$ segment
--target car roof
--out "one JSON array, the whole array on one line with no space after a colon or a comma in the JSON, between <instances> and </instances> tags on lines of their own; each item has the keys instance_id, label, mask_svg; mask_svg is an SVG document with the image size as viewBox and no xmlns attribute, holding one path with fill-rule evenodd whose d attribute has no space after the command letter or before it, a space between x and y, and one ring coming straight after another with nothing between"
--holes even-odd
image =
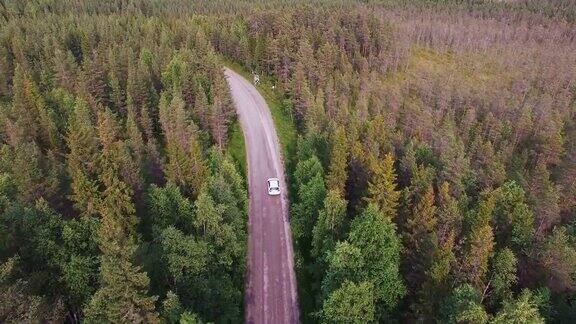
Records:
<instances>
[{"instance_id":1,"label":"car roof","mask_svg":"<svg viewBox=\"0 0 576 324\"><path fill-rule=\"evenodd\" d=\"M280 186L279 181L277 178L270 178L269 180L268 178L268 183L270 187L278 187Z\"/></svg>"}]
</instances>

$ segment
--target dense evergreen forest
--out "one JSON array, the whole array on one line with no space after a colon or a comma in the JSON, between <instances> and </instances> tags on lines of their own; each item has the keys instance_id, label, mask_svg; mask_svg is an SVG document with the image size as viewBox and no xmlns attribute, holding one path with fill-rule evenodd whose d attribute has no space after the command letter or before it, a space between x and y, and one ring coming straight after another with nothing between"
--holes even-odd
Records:
<instances>
[{"instance_id":1,"label":"dense evergreen forest","mask_svg":"<svg viewBox=\"0 0 576 324\"><path fill-rule=\"evenodd\" d=\"M576 322L576 3L570 0L468 1L288 1L258 2L155 0L22 1L0 1L0 322L242 322L247 232L247 196L243 165L229 154L230 129L236 118L222 69L224 62L233 62L265 76L299 134L295 150L286 152L291 203L290 217L294 239L302 321L334 323L399 322L482 323Z\"/></svg>"}]
</instances>

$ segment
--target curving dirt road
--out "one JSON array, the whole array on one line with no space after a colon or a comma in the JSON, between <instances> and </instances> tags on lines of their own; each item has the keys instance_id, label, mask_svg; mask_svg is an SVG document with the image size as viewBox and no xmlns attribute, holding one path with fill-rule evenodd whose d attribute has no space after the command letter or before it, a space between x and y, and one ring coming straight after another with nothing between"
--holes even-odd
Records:
<instances>
[{"instance_id":1,"label":"curving dirt road","mask_svg":"<svg viewBox=\"0 0 576 324\"><path fill-rule=\"evenodd\" d=\"M299 323L296 280L294 270L291 234L288 219L288 203L286 193L287 189L278 139L271 114L265 101L252 84L241 76L229 69L224 69L242 128L246 145L248 166L249 216L248 230L249 234L248 251L248 265L245 298L245 319L247 323ZM282 192L280 196L269 196L267 192L267 178L279 177Z\"/></svg>"}]
</instances>

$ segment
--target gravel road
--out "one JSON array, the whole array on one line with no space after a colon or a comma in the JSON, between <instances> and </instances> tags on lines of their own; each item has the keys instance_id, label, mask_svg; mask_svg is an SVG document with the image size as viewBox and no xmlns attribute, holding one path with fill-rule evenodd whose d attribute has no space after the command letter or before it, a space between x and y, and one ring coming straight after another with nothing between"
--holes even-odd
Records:
<instances>
[{"instance_id":1,"label":"gravel road","mask_svg":"<svg viewBox=\"0 0 576 324\"><path fill-rule=\"evenodd\" d=\"M248 265L245 298L245 319L247 323L299 323L299 317L296 280L294 271L292 241L288 213L287 187L285 179L280 147L273 120L266 102L251 83L238 74L229 69L224 69L243 131L247 151L249 206L249 215L248 230L249 234L248 251ZM281 196L269 196L267 192L267 178L279 177L282 191Z\"/></svg>"}]
</instances>

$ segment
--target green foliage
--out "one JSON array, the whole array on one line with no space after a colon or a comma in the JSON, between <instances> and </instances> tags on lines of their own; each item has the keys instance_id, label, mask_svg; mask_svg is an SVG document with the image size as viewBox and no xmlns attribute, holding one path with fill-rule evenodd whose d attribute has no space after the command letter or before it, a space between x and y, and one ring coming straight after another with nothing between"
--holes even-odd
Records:
<instances>
[{"instance_id":1,"label":"green foliage","mask_svg":"<svg viewBox=\"0 0 576 324\"><path fill-rule=\"evenodd\" d=\"M376 310L376 318L384 318L395 308L399 301L407 292L399 273L399 269L401 246L400 240L396 234L396 226L374 205L368 205L367 209L353 222L351 228L347 242L338 244L334 252L330 257L326 276L322 285L324 294L329 295L347 280L354 282L370 282L373 286L373 297Z\"/></svg>"},{"instance_id":2,"label":"green foliage","mask_svg":"<svg viewBox=\"0 0 576 324\"><path fill-rule=\"evenodd\" d=\"M456 262L456 254L454 250L456 243L456 236L461 226L461 216L457 203L449 193L449 187L447 183L443 183L438 192L438 228L436 232L437 239L433 241L433 249L432 262L426 274L428 278L423 287L423 291L429 302L434 305L438 302L438 298L445 295L450 285L451 274Z\"/></svg>"},{"instance_id":3,"label":"green foliage","mask_svg":"<svg viewBox=\"0 0 576 324\"><path fill-rule=\"evenodd\" d=\"M399 269L400 253L402 248L401 243L396 233L396 228L385 213L377 209L376 205L368 205L365 211L352 223L348 239L352 244L360 249L365 262L365 266L361 271L360 277L370 281L374 284L374 296L377 304L382 303L386 311L394 309L398 302L405 294L405 287L399 274ZM382 309L377 313L382 316Z\"/></svg>"},{"instance_id":4,"label":"green foliage","mask_svg":"<svg viewBox=\"0 0 576 324\"><path fill-rule=\"evenodd\" d=\"M162 231L160 238L160 245L163 252L163 256L166 260L167 265L167 269L171 277L175 280L179 280L184 276L193 276L202 272L206 267L209 250L208 246L204 241L197 242L194 237L185 235L174 227L170 226Z\"/></svg>"},{"instance_id":5,"label":"green foliage","mask_svg":"<svg viewBox=\"0 0 576 324\"><path fill-rule=\"evenodd\" d=\"M347 161L349 153L346 140L346 134L343 127L339 127L334 134L334 138L332 142L331 157L330 156L331 161L326 181L328 189L343 193L347 177Z\"/></svg>"},{"instance_id":6,"label":"green foliage","mask_svg":"<svg viewBox=\"0 0 576 324\"><path fill-rule=\"evenodd\" d=\"M199 315L215 321L232 321L240 318L246 247L247 198L244 180L227 157L213 158L210 169L205 161L205 151L212 143L222 148L227 139L228 126L233 119L233 109L223 74L213 73L220 68L214 49L198 25L185 27L143 20L126 12L105 23L96 15L79 20L67 14L68 22L46 12L45 20L39 20L40 5L28 4L21 11L37 20L34 29L24 28L18 14L0 29L0 118L2 143L0 157L0 261L16 256L20 260L3 290L17 303L5 303L0 321L60 322L65 314L90 322L158 322L155 295L165 296L169 288L177 292L182 308L174 313L170 320L201 322ZM216 211L215 223L202 218L204 211ZM102 23L113 27L109 30L101 29ZM202 190L204 195L199 203L196 198ZM202 223L213 225L204 232ZM117 32L128 36L120 41ZM188 261L200 264L195 269ZM5 33L12 28L22 31Z\"/></svg>"},{"instance_id":7,"label":"green foliage","mask_svg":"<svg viewBox=\"0 0 576 324\"><path fill-rule=\"evenodd\" d=\"M496 295L499 299L503 299L505 300L511 297L513 285L518 281L516 275L517 269L517 259L514 254L510 249L506 248L496 253L492 260L492 278L490 281Z\"/></svg>"},{"instance_id":8,"label":"green foliage","mask_svg":"<svg viewBox=\"0 0 576 324\"><path fill-rule=\"evenodd\" d=\"M313 156L306 160L298 162L294 176L297 189L298 187L296 201L292 208L292 229L295 243L304 251L309 251L312 240L314 226L317 222L319 212L322 208L326 194L326 189L323 174L323 169L317 157Z\"/></svg>"},{"instance_id":9,"label":"green foliage","mask_svg":"<svg viewBox=\"0 0 576 324\"><path fill-rule=\"evenodd\" d=\"M31 293L32 288L30 283L26 280L18 279L16 275L18 263L18 257L13 257L0 264L0 320L10 323L25 322L60 321L64 320L65 316L61 302L56 303L52 305L44 298Z\"/></svg>"},{"instance_id":10,"label":"green foliage","mask_svg":"<svg viewBox=\"0 0 576 324\"><path fill-rule=\"evenodd\" d=\"M101 273L103 285L93 296L85 310L86 322L123 322L127 323L140 322L158 322L158 316L154 311L154 304L156 297L147 297L149 280L145 273L141 272L140 269L127 260L126 256L108 256L106 255L102 257ZM127 255L131 252L127 247Z\"/></svg>"},{"instance_id":11,"label":"green foliage","mask_svg":"<svg viewBox=\"0 0 576 324\"><path fill-rule=\"evenodd\" d=\"M460 323L464 322L469 323L487 323L489 318L481 303L481 295L471 285L465 284L456 288L449 297L444 300L441 306L440 312L441 316L438 320L444 323Z\"/></svg>"},{"instance_id":12,"label":"green foliage","mask_svg":"<svg viewBox=\"0 0 576 324\"><path fill-rule=\"evenodd\" d=\"M163 312L161 313L162 317L166 322L171 324L174 323L179 323L181 315L183 311L179 299L177 295L171 291L168 291L166 297L162 303Z\"/></svg>"},{"instance_id":13,"label":"green foliage","mask_svg":"<svg viewBox=\"0 0 576 324\"><path fill-rule=\"evenodd\" d=\"M370 161L370 165L373 175L371 180L368 185L368 197L367 202L375 204L389 219L394 219L396 215L396 210L400 193L397 189L396 184L396 174L394 168L394 160L392 154L386 154L382 161L378 161L372 156Z\"/></svg>"},{"instance_id":14,"label":"green foliage","mask_svg":"<svg viewBox=\"0 0 576 324\"><path fill-rule=\"evenodd\" d=\"M181 95L182 91L182 87L184 82L185 75L187 72L188 67L185 63L180 56L174 56L162 74L162 82L166 89L168 89L174 96Z\"/></svg>"},{"instance_id":15,"label":"green foliage","mask_svg":"<svg viewBox=\"0 0 576 324\"><path fill-rule=\"evenodd\" d=\"M429 187L421 198L408 218L406 222L405 247L406 247L405 254L406 266L408 269L405 277L407 278L409 286L413 289L419 288L425 279L425 272L430 268L433 261L432 258L437 239L435 234L437 222L436 213L436 208L434 205L434 192L432 187Z\"/></svg>"},{"instance_id":16,"label":"green foliage","mask_svg":"<svg viewBox=\"0 0 576 324\"><path fill-rule=\"evenodd\" d=\"M148 221L153 231L161 231L172 224L190 234L194 220L194 212L193 205L190 200L183 196L177 186L169 182L165 187L160 187L153 185L149 188L147 196L148 213L150 217Z\"/></svg>"},{"instance_id":17,"label":"green foliage","mask_svg":"<svg viewBox=\"0 0 576 324\"><path fill-rule=\"evenodd\" d=\"M328 193L324 202L324 208L320 211L317 222L314 226L312 233L312 246L311 255L319 259L323 259L329 251L333 249L337 241L343 238L343 231L346 214L346 202L337 191L331 189Z\"/></svg>"},{"instance_id":18,"label":"green foliage","mask_svg":"<svg viewBox=\"0 0 576 324\"><path fill-rule=\"evenodd\" d=\"M25 142L12 147L4 144L0 149L0 168L6 172L10 172L12 181L17 189L17 199L32 205L38 198L43 198L56 205L61 202L61 184L62 170L53 154L44 155L38 146L35 142Z\"/></svg>"},{"instance_id":19,"label":"green foliage","mask_svg":"<svg viewBox=\"0 0 576 324\"><path fill-rule=\"evenodd\" d=\"M76 209L82 211L88 216L96 214L99 196L97 179L96 181L95 177L98 171L97 161L99 150L99 143L96 132L93 125L91 114L87 105L84 101L78 99L75 104L74 109L71 115L68 129L67 142L70 152L67 157L69 171L71 178L71 185L72 193L70 198L74 201Z\"/></svg>"},{"instance_id":20,"label":"green foliage","mask_svg":"<svg viewBox=\"0 0 576 324\"><path fill-rule=\"evenodd\" d=\"M547 275L546 280L547 286L553 291L561 291L563 292L575 290L575 279L574 272L576 268L576 246L564 227L560 227L555 229L551 235L546 240L542 246L539 255L539 263L544 268Z\"/></svg>"},{"instance_id":21,"label":"green foliage","mask_svg":"<svg viewBox=\"0 0 576 324\"><path fill-rule=\"evenodd\" d=\"M319 160L315 155L310 157L299 161L296 167L294 178L295 178L296 187L301 188L305 184L311 181L314 177L319 176L323 176L324 172L321 164Z\"/></svg>"},{"instance_id":22,"label":"green foliage","mask_svg":"<svg viewBox=\"0 0 576 324\"><path fill-rule=\"evenodd\" d=\"M525 289L516 300L510 301L505 301L502 309L490 323L529 323L533 324L540 323L546 323L538 311L538 304L530 290Z\"/></svg>"},{"instance_id":23,"label":"green foliage","mask_svg":"<svg viewBox=\"0 0 576 324\"><path fill-rule=\"evenodd\" d=\"M179 322L181 324L199 324L203 323L203 322L199 320L197 315L189 312L183 312L181 316Z\"/></svg>"},{"instance_id":24,"label":"green foliage","mask_svg":"<svg viewBox=\"0 0 576 324\"><path fill-rule=\"evenodd\" d=\"M52 111L47 107L44 99L38 87L25 68L20 65L16 65L14 72L14 90L11 115L12 115L12 126L17 133L13 135L12 144L35 141L43 148L56 148L59 144L59 135L54 120Z\"/></svg>"},{"instance_id":25,"label":"green foliage","mask_svg":"<svg viewBox=\"0 0 576 324\"><path fill-rule=\"evenodd\" d=\"M332 292L328 298L324 303L322 313L322 321L328 323L362 323L373 322L375 318L375 308L372 289L372 284L367 282L363 282L357 285L354 283L347 281L343 283L342 287Z\"/></svg>"},{"instance_id":26,"label":"green foliage","mask_svg":"<svg viewBox=\"0 0 576 324\"><path fill-rule=\"evenodd\" d=\"M185 103L179 96L175 96L168 104L168 96L163 95L160 100L160 119L166 142L166 153L168 160L165 172L168 180L178 185L183 192L194 199L199 193L208 174L202 156L202 148L197 133L196 125L190 120L185 110Z\"/></svg>"},{"instance_id":27,"label":"green foliage","mask_svg":"<svg viewBox=\"0 0 576 324\"><path fill-rule=\"evenodd\" d=\"M492 256L494 248L494 234L490 222L494 209L494 196L490 193L486 193L480 202L477 210L473 212L468 220L470 224L470 230L467 236L466 251L459 271L459 275L462 281L467 281L479 289L482 286L488 271L489 261Z\"/></svg>"},{"instance_id":28,"label":"green foliage","mask_svg":"<svg viewBox=\"0 0 576 324\"><path fill-rule=\"evenodd\" d=\"M496 205L494 213L496 228L496 237L499 243L505 245L513 244L517 249L526 248L531 243L534 230L534 217L533 213L525 202L523 189L513 181L506 183L495 192L496 198Z\"/></svg>"}]
</instances>

